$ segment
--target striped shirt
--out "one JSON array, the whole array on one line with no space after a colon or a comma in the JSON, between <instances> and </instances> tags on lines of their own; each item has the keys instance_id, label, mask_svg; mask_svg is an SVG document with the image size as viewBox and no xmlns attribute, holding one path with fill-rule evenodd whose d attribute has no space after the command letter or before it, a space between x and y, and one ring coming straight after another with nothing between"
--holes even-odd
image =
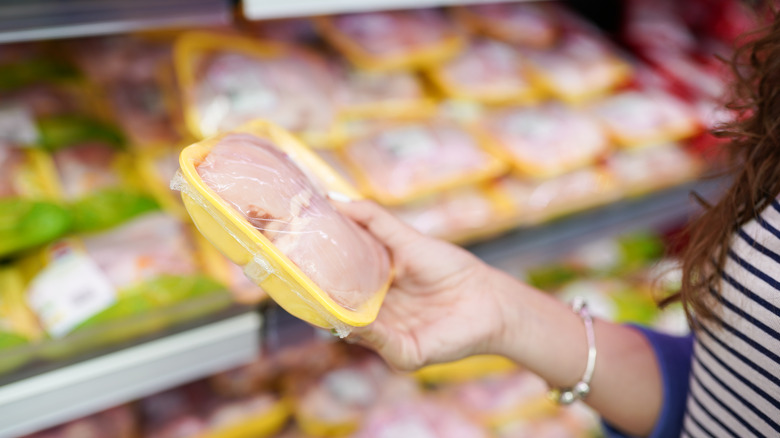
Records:
<instances>
[{"instance_id":1,"label":"striped shirt","mask_svg":"<svg viewBox=\"0 0 780 438\"><path fill-rule=\"evenodd\" d=\"M712 293L711 298L717 308L717 323L707 322L696 332L689 381L686 410L681 433L682 437L780 437L780 202L776 199L758 217L744 225L734 236L727 261L721 274L721 296Z\"/></svg>"}]
</instances>

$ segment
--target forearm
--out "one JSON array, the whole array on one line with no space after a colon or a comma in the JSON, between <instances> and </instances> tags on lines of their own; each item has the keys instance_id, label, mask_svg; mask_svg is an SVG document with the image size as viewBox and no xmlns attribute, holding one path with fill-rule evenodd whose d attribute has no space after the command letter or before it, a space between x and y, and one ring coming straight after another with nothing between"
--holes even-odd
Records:
<instances>
[{"instance_id":1,"label":"forearm","mask_svg":"<svg viewBox=\"0 0 780 438\"><path fill-rule=\"evenodd\" d=\"M553 387L572 387L583 375L587 361L587 344L583 321L563 303L550 296L520 283L501 272L493 286L503 304L503 324L494 346L495 352L511 358L542 377ZM607 421L626 432L642 436L650 433L660 412L663 394L661 378L656 358L652 348L643 335L633 328L595 319L594 330L598 353L590 393L585 401L600 413Z\"/></svg>"}]
</instances>

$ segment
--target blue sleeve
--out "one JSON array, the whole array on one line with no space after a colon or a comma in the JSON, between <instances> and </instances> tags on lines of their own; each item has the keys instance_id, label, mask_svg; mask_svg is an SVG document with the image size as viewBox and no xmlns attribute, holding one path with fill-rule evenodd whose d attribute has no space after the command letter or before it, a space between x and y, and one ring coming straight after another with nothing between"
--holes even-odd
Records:
<instances>
[{"instance_id":1,"label":"blue sleeve","mask_svg":"<svg viewBox=\"0 0 780 438\"><path fill-rule=\"evenodd\" d=\"M644 335L651 345L656 356L662 378L663 390L663 398L661 410L659 417L650 436L651 438L676 437L681 433L689 385L689 375L690 371L693 345L693 335L681 337L664 334L643 327L631 325ZM605 422L604 429L607 437L614 438L625 438L629 436L613 428Z\"/></svg>"}]
</instances>

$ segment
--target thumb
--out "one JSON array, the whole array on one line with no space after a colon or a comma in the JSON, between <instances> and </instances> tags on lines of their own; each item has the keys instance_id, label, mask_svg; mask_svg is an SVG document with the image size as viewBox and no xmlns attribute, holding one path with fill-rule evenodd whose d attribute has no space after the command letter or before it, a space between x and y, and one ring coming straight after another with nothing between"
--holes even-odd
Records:
<instances>
[{"instance_id":1,"label":"thumb","mask_svg":"<svg viewBox=\"0 0 780 438\"><path fill-rule=\"evenodd\" d=\"M328 197L336 209L366 229L387 247L394 251L421 236L418 232L398 219L388 211L372 201L355 201L343 202L343 196L329 194Z\"/></svg>"}]
</instances>

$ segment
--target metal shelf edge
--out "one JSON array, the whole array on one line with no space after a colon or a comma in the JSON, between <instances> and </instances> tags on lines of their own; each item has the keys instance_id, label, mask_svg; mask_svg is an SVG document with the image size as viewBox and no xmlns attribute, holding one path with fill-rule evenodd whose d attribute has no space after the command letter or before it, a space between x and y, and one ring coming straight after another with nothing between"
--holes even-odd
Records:
<instances>
[{"instance_id":1,"label":"metal shelf edge","mask_svg":"<svg viewBox=\"0 0 780 438\"><path fill-rule=\"evenodd\" d=\"M154 393L249 362L257 356L260 347L259 332L261 318L255 311L243 314L102 356L0 387L0 438L10 438L40 430Z\"/></svg>"}]
</instances>

